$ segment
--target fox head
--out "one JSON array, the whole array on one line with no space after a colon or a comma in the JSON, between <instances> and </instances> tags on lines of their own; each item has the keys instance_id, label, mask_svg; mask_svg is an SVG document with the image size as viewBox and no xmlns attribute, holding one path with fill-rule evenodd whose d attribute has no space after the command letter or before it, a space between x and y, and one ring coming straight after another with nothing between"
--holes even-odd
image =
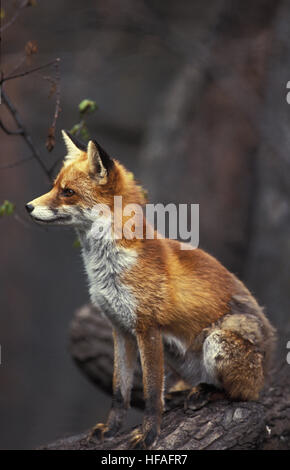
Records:
<instances>
[{"instance_id":1,"label":"fox head","mask_svg":"<svg viewBox=\"0 0 290 470\"><path fill-rule=\"evenodd\" d=\"M80 227L93 223L96 216L94 209L96 205L105 205L113 211L114 196L123 196L123 203L145 204L143 189L135 183L132 173L128 172L118 161L110 157L106 152L96 141L91 140L86 147L67 132L62 132L67 151L62 168L56 178L50 191L26 204L26 208L33 220L43 224L53 224Z\"/></svg>"}]
</instances>

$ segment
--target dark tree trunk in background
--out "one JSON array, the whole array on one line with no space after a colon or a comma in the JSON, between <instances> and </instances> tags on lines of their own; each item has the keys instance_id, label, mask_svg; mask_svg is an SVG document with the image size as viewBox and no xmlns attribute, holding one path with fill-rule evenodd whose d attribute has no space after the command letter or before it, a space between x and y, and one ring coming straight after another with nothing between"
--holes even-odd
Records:
<instances>
[{"instance_id":1,"label":"dark tree trunk in background","mask_svg":"<svg viewBox=\"0 0 290 470\"><path fill-rule=\"evenodd\" d=\"M286 85L290 78L289 58L290 54L290 37L289 32L290 6L289 2L284 1L275 20L273 29L272 46L273 53L268 65L268 73L266 83L266 98L260 117L260 143L257 161L257 193L254 202L254 212L251 244L249 253L247 270L246 274L250 284L268 310L270 319L282 330L290 332L290 317L289 313L290 299L290 158L290 106L286 101L287 90ZM279 345L286 351L286 342Z\"/></svg>"},{"instance_id":2,"label":"dark tree trunk in background","mask_svg":"<svg viewBox=\"0 0 290 470\"><path fill-rule=\"evenodd\" d=\"M254 224L252 209L256 197L257 173L257 155L260 143L260 131L259 124L267 81L268 61L273 45L273 31L276 13L281 2L274 0L257 1L220 2L213 20L211 16L203 26L208 36L199 38L193 54L186 57L184 66L173 80L163 100L160 111L152 118L140 157L141 179L148 188L150 201L155 202L200 203L200 235L201 245L217 256L231 269L241 275L244 271L245 261Z\"/></svg>"}]
</instances>

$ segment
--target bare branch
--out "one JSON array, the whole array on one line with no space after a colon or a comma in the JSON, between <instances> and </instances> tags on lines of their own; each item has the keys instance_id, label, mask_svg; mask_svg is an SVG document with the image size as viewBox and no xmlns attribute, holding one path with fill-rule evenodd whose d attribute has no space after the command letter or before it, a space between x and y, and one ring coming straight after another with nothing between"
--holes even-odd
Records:
<instances>
[{"instance_id":1,"label":"bare branch","mask_svg":"<svg viewBox=\"0 0 290 470\"><path fill-rule=\"evenodd\" d=\"M20 61L18 62L7 76L7 79L10 75L11 76L23 65L26 60L26 56L22 56L24 57L21 57ZM1 82L2 84L3 79L2 77Z\"/></svg>"},{"instance_id":2,"label":"bare branch","mask_svg":"<svg viewBox=\"0 0 290 470\"><path fill-rule=\"evenodd\" d=\"M35 158L34 155L30 155L29 157L19 160L16 161L6 165L0 166L0 170L10 169L21 165L22 164L28 162L26 161L30 161Z\"/></svg>"},{"instance_id":3,"label":"bare branch","mask_svg":"<svg viewBox=\"0 0 290 470\"><path fill-rule=\"evenodd\" d=\"M10 100L8 96L4 91L3 86L1 91L3 102L6 106L14 120L21 134L27 145L30 149L34 157L49 180L50 182L51 180L49 172L46 167L42 161L40 156L30 136L26 130L17 110L14 106Z\"/></svg>"},{"instance_id":4,"label":"bare branch","mask_svg":"<svg viewBox=\"0 0 290 470\"><path fill-rule=\"evenodd\" d=\"M60 59L57 59L57 61L55 65L56 71L56 102L55 109L52 126L54 129L56 126L56 122L58 118L59 114L61 110L60 105L60 69L59 67Z\"/></svg>"},{"instance_id":5,"label":"bare branch","mask_svg":"<svg viewBox=\"0 0 290 470\"><path fill-rule=\"evenodd\" d=\"M8 135L22 135L22 129L19 129L12 131L7 128L2 121L1 119L0 122L0 126L4 132Z\"/></svg>"},{"instance_id":6,"label":"bare branch","mask_svg":"<svg viewBox=\"0 0 290 470\"><path fill-rule=\"evenodd\" d=\"M26 43L25 48L25 52L23 56L21 57L19 61L10 72L6 74L6 78L7 78L15 74L18 69L26 62L32 58L30 57L38 52L38 46L36 42L31 40Z\"/></svg>"},{"instance_id":7,"label":"bare branch","mask_svg":"<svg viewBox=\"0 0 290 470\"><path fill-rule=\"evenodd\" d=\"M6 30L8 28L15 22L19 15L22 9L29 5L29 0L23 0L19 5L17 8L17 9L11 19L0 28L0 32L2 32Z\"/></svg>"},{"instance_id":8,"label":"bare branch","mask_svg":"<svg viewBox=\"0 0 290 470\"><path fill-rule=\"evenodd\" d=\"M7 135L21 135L32 152L32 156L1 167L0 170L12 168L35 158L50 181L51 181L53 172L58 161L49 169L48 169L42 161L40 156L33 143L31 137L26 130L24 126L17 110L12 103L2 88L2 94L3 102L7 107L15 122L18 128L12 131L6 127L0 119L0 126ZM60 59L58 58L48 63L21 73L4 77L0 81L2 83L9 80L25 76L51 66L54 66L56 70L56 78L48 77L43 77L55 85L56 93L56 101L54 114L52 124L49 130L49 133L46 145L49 151L53 149L55 140L55 133L56 123L61 109L60 106L60 71L59 69Z\"/></svg>"},{"instance_id":9,"label":"bare branch","mask_svg":"<svg viewBox=\"0 0 290 470\"><path fill-rule=\"evenodd\" d=\"M60 76L59 59L55 64L56 73L56 77L53 84L55 87L56 96L55 109L52 124L50 128L49 129L48 135L46 143L46 147L48 151L52 151L55 145L55 135L56 123L59 116L60 110L61 112L60 103ZM53 166L50 171L50 175L52 173L54 166Z\"/></svg>"},{"instance_id":10,"label":"bare branch","mask_svg":"<svg viewBox=\"0 0 290 470\"><path fill-rule=\"evenodd\" d=\"M60 60L60 58L57 58L52 61L40 66L34 68L17 74L5 76L1 79L0 83L4 83L4 82L18 78L23 77L27 75L31 74L38 71L49 67L53 65L59 64Z\"/></svg>"}]
</instances>

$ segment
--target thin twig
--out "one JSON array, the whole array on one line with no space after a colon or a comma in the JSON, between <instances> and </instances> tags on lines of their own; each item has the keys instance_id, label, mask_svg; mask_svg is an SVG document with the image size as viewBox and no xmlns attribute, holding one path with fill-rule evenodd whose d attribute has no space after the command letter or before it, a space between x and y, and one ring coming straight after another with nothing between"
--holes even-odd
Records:
<instances>
[{"instance_id":1,"label":"thin twig","mask_svg":"<svg viewBox=\"0 0 290 470\"><path fill-rule=\"evenodd\" d=\"M12 131L7 128L2 121L1 119L0 122L0 126L4 132L8 135L22 135L22 129L19 129Z\"/></svg>"},{"instance_id":2,"label":"thin twig","mask_svg":"<svg viewBox=\"0 0 290 470\"><path fill-rule=\"evenodd\" d=\"M57 58L52 61L45 64L23 72L17 74L5 76L2 78L0 83L3 83L7 81L22 77L33 73L48 67L54 65L58 64L60 62L60 58Z\"/></svg>"},{"instance_id":3,"label":"thin twig","mask_svg":"<svg viewBox=\"0 0 290 470\"><path fill-rule=\"evenodd\" d=\"M4 91L2 86L1 90L3 102L6 106L14 120L17 125L18 129L21 130L21 134L27 145L30 149L34 157L49 180L51 182L51 178L48 170L42 161L40 156L37 151L31 138L31 137L26 130L17 110L12 103L7 95Z\"/></svg>"},{"instance_id":4,"label":"thin twig","mask_svg":"<svg viewBox=\"0 0 290 470\"><path fill-rule=\"evenodd\" d=\"M53 91L56 94L55 109L51 126L49 127L47 136L46 145L47 150L50 152L52 151L55 145L55 136L56 124L59 114L61 110L60 105L60 72L59 61L55 63L55 78L49 77L43 77L51 82L53 87ZM51 168L49 172L51 176L53 168Z\"/></svg>"},{"instance_id":5,"label":"thin twig","mask_svg":"<svg viewBox=\"0 0 290 470\"><path fill-rule=\"evenodd\" d=\"M6 74L6 79L13 75L24 63L26 60L26 56L23 56L18 63L10 72L7 76ZM1 81L2 84L3 80L3 78Z\"/></svg>"},{"instance_id":6,"label":"thin twig","mask_svg":"<svg viewBox=\"0 0 290 470\"><path fill-rule=\"evenodd\" d=\"M0 166L0 170L10 169L21 165L22 164L26 163L26 162L30 161L35 158L34 155L29 155L31 156L16 161L6 165Z\"/></svg>"},{"instance_id":7,"label":"thin twig","mask_svg":"<svg viewBox=\"0 0 290 470\"><path fill-rule=\"evenodd\" d=\"M31 58L31 56L37 53L38 51L38 47L36 41L28 41L25 46L25 51L23 55L21 57L19 61L10 72L5 74L6 79L10 76L15 75L16 71L20 69L20 68L27 60Z\"/></svg>"},{"instance_id":8,"label":"thin twig","mask_svg":"<svg viewBox=\"0 0 290 470\"><path fill-rule=\"evenodd\" d=\"M28 0L23 0L17 8L17 9L15 13L10 20L1 27L0 30L2 32L12 25L15 22L19 15L22 9L26 7L28 4Z\"/></svg>"},{"instance_id":9,"label":"thin twig","mask_svg":"<svg viewBox=\"0 0 290 470\"><path fill-rule=\"evenodd\" d=\"M60 59L57 59L57 61L55 65L56 71L56 102L55 109L52 126L55 130L57 120L61 109L60 106L60 69L59 67Z\"/></svg>"},{"instance_id":10,"label":"thin twig","mask_svg":"<svg viewBox=\"0 0 290 470\"><path fill-rule=\"evenodd\" d=\"M52 87L56 87L56 81L52 76L39 74L40 77L44 80L48 81L52 86Z\"/></svg>"},{"instance_id":11,"label":"thin twig","mask_svg":"<svg viewBox=\"0 0 290 470\"><path fill-rule=\"evenodd\" d=\"M25 159L19 160L8 165L0 166L0 169L8 169L22 164L34 158L35 158L50 181L51 181L53 173L58 161L53 164L50 169L46 168L39 155L34 145L30 136L26 130L19 115L17 110L12 103L5 92L2 90L3 103L7 106L18 128L15 132L8 129L0 119L0 126L7 135L21 135L24 139L32 152L32 156ZM11 75L2 79L2 83L10 79L21 77L48 67L54 65L56 69L56 79L49 77L45 77L55 84L56 88L56 101L54 114L51 128L50 128L54 138L56 123L61 109L60 106L60 74L59 67L60 59L58 58L44 65L16 75Z\"/></svg>"}]
</instances>

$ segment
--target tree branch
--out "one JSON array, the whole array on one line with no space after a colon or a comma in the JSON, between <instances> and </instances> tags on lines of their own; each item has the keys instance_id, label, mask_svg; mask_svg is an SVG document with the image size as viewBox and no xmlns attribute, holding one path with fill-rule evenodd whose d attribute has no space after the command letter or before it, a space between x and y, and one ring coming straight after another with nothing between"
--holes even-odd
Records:
<instances>
[{"instance_id":1,"label":"tree branch","mask_svg":"<svg viewBox=\"0 0 290 470\"><path fill-rule=\"evenodd\" d=\"M6 165L0 166L0 170L2 170L14 168L23 164L29 161L30 161L35 158L34 155L30 155L29 157L18 160Z\"/></svg>"},{"instance_id":2,"label":"tree branch","mask_svg":"<svg viewBox=\"0 0 290 470\"><path fill-rule=\"evenodd\" d=\"M17 9L11 19L6 23L2 26L1 25L0 31L1 33L11 26L16 20L18 17L22 9L29 5L29 0L23 0L19 5L17 8Z\"/></svg>"},{"instance_id":3,"label":"tree branch","mask_svg":"<svg viewBox=\"0 0 290 470\"><path fill-rule=\"evenodd\" d=\"M7 128L2 121L1 119L0 122L0 126L4 132L8 135L22 135L22 129L19 129L12 131Z\"/></svg>"},{"instance_id":4,"label":"tree branch","mask_svg":"<svg viewBox=\"0 0 290 470\"><path fill-rule=\"evenodd\" d=\"M10 80L13 80L22 77L26 76L44 69L49 67L53 65L58 65L60 62L60 58L59 58L54 59L54 60L40 66L13 75L9 75L2 77L0 82L1 84Z\"/></svg>"},{"instance_id":5,"label":"tree branch","mask_svg":"<svg viewBox=\"0 0 290 470\"><path fill-rule=\"evenodd\" d=\"M34 158L35 158L42 170L45 174L49 181L51 181L51 176L50 178L49 172L42 160L35 147L31 137L28 133L21 119L17 110L14 106L10 100L8 96L4 91L2 86L1 93L3 101L10 113L18 128L18 132L23 138L30 149ZM2 127L3 130L3 126Z\"/></svg>"},{"instance_id":6,"label":"tree branch","mask_svg":"<svg viewBox=\"0 0 290 470\"><path fill-rule=\"evenodd\" d=\"M1 94L2 94L3 102L7 107L14 120L17 125L18 129L12 131L7 128L0 119L0 126L7 135L21 135L32 152L32 156L22 160L0 167L0 169L7 169L12 168L34 158L36 159L42 170L51 183L53 172L57 162L52 165L51 168L47 168L45 164L43 163L39 154L30 136L25 128L17 110L2 87ZM56 101L52 124L49 130L46 145L48 150L50 151L54 148L55 142L55 133L56 123L61 109L60 106L60 73L59 69L60 59L58 58L48 63L43 65L18 74L2 77L0 81L2 84L7 81L28 75L48 67L54 65L56 69L56 79L49 77L51 82L52 80L56 90Z\"/></svg>"},{"instance_id":7,"label":"tree branch","mask_svg":"<svg viewBox=\"0 0 290 470\"><path fill-rule=\"evenodd\" d=\"M262 405L258 403L232 403L225 401L211 403L205 407L196 411L189 410L185 411L182 403L177 406L175 402L171 409L170 402L166 402L169 409L163 415L161 431L159 438L152 447L153 450L212 450L231 449L236 450L255 449L262 436L266 435L265 418ZM132 430L118 434L115 438L108 438L101 442L96 439L88 440L88 432L79 435L63 439L42 448L52 450L56 449L69 450L76 449L87 450L91 449L98 450L124 450L129 448L130 434ZM180 398L182 402L185 398L184 393Z\"/></svg>"}]
</instances>

